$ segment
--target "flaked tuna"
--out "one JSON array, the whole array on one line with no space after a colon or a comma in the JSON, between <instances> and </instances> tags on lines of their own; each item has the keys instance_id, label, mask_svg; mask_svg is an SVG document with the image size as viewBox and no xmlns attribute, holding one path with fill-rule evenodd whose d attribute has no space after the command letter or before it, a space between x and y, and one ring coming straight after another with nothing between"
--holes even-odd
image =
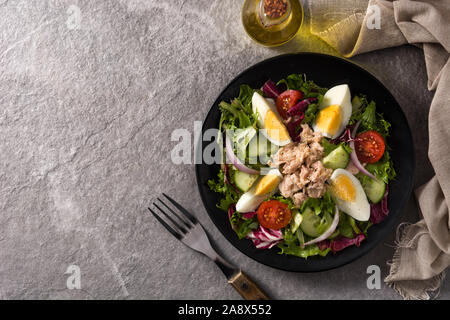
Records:
<instances>
[{"instance_id":1,"label":"flaked tuna","mask_svg":"<svg viewBox=\"0 0 450 320\"><path fill-rule=\"evenodd\" d=\"M313 132L308 125L302 125L302 131L300 135L300 141L291 143L279 149L274 156L270 166L279 166L282 174L283 178L279 186L280 193L285 197L292 199L296 207L300 207L305 202L308 197L317 198L321 198L326 190L326 182L330 177L332 173L332 169L325 168L321 162L324 151L321 142L322 137L321 133Z\"/></svg>"}]
</instances>

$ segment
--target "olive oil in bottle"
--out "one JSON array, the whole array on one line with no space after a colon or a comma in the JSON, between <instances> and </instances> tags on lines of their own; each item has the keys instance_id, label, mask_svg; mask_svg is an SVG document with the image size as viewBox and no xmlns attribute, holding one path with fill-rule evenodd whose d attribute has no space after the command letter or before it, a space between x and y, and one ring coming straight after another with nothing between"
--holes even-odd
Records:
<instances>
[{"instance_id":1,"label":"olive oil in bottle","mask_svg":"<svg viewBox=\"0 0 450 320\"><path fill-rule=\"evenodd\" d=\"M299 0L245 0L242 10L242 20L244 28L248 35L255 41L266 46L277 46L285 43L293 38L301 27L303 20L303 10Z\"/></svg>"}]
</instances>

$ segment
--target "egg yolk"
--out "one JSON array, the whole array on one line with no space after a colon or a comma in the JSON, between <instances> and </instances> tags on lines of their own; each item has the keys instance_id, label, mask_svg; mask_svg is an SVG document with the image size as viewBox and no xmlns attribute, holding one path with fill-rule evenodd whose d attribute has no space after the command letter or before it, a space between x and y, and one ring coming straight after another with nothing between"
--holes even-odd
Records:
<instances>
[{"instance_id":1,"label":"egg yolk","mask_svg":"<svg viewBox=\"0 0 450 320\"><path fill-rule=\"evenodd\" d=\"M275 139L273 140L282 141L290 139L289 133L282 122L276 115L273 111L269 110L268 110L265 117L264 122L264 127L266 130L269 137Z\"/></svg>"},{"instance_id":2,"label":"egg yolk","mask_svg":"<svg viewBox=\"0 0 450 320\"><path fill-rule=\"evenodd\" d=\"M333 180L331 184L331 192L338 198L345 201L354 202L356 198L356 191L354 187L353 183L349 177L345 175L341 174L334 179Z\"/></svg>"},{"instance_id":3,"label":"egg yolk","mask_svg":"<svg viewBox=\"0 0 450 320\"><path fill-rule=\"evenodd\" d=\"M318 128L323 132L333 135L337 132L342 121L341 108L337 105L331 105L319 111L316 122Z\"/></svg>"},{"instance_id":4,"label":"egg yolk","mask_svg":"<svg viewBox=\"0 0 450 320\"><path fill-rule=\"evenodd\" d=\"M278 185L280 181L281 178L279 176L272 174L268 174L263 177L258 183L255 188L255 195L264 195L269 193L275 189Z\"/></svg>"}]
</instances>

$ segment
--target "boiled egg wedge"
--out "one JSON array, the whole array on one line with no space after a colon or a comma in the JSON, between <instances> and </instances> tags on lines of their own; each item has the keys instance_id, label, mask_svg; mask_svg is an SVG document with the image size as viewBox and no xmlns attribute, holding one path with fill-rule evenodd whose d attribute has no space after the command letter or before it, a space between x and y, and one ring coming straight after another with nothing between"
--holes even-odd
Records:
<instances>
[{"instance_id":1,"label":"boiled egg wedge","mask_svg":"<svg viewBox=\"0 0 450 320\"><path fill-rule=\"evenodd\" d=\"M262 96L259 93L255 92L252 97L252 108L253 112L258 114L258 124L262 130L263 133L270 142L278 146L284 146L288 144L292 141L288 132L276 109L275 102L271 99L266 99Z\"/></svg>"},{"instance_id":2,"label":"boiled egg wedge","mask_svg":"<svg viewBox=\"0 0 450 320\"><path fill-rule=\"evenodd\" d=\"M361 184L357 178L347 170L341 168L334 170L329 180L329 191L339 209L359 221L365 221L369 220L370 214L370 205Z\"/></svg>"},{"instance_id":3,"label":"boiled egg wedge","mask_svg":"<svg viewBox=\"0 0 450 320\"><path fill-rule=\"evenodd\" d=\"M320 105L319 106L319 111L313 124L313 131L322 133L323 136L333 139L340 136L349 122L352 112L351 94L348 84L344 84L333 87L326 92Z\"/></svg>"},{"instance_id":4,"label":"boiled egg wedge","mask_svg":"<svg viewBox=\"0 0 450 320\"><path fill-rule=\"evenodd\" d=\"M282 176L278 169L269 169L266 175L261 176L248 191L241 196L238 201L236 205L236 210L239 212L249 212L253 211L268 197L274 194L278 190L278 186L281 181Z\"/></svg>"}]
</instances>

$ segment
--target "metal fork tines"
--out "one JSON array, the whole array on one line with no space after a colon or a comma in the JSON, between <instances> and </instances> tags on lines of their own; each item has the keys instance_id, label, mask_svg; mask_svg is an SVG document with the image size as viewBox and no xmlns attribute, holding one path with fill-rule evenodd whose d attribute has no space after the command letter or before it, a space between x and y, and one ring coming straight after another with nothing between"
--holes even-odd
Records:
<instances>
[{"instance_id":1,"label":"metal fork tines","mask_svg":"<svg viewBox=\"0 0 450 320\"><path fill-rule=\"evenodd\" d=\"M166 210L172 214L172 216L162 209L160 205L155 202L153 204L167 219L171 224L171 225L167 223L164 219L159 216L150 208L148 208L158 221L173 235L180 240L187 234L189 230L193 228L198 222L194 216L193 216L170 197L163 193L163 196L169 201L183 214L184 218L183 218L178 214L170 207L163 201L159 198L156 199L164 206ZM177 218L178 222L177 222L171 217L174 216Z\"/></svg>"},{"instance_id":2,"label":"metal fork tines","mask_svg":"<svg viewBox=\"0 0 450 320\"><path fill-rule=\"evenodd\" d=\"M157 210L149 208L148 209L159 222L175 237L189 247L204 254L213 260L217 264L227 277L230 277L240 271L239 270L219 256L212 247L205 231L197 219L177 202L167 195L163 193L165 201L158 197L156 202L152 203ZM154 211L160 211L160 215Z\"/></svg>"}]
</instances>

